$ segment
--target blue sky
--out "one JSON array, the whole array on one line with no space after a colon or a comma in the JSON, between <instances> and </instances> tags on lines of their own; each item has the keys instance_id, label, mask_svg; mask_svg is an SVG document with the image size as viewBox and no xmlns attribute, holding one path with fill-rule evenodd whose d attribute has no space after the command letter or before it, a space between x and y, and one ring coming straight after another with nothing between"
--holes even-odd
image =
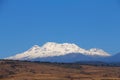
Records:
<instances>
[{"instance_id":1,"label":"blue sky","mask_svg":"<svg viewBox=\"0 0 120 80\"><path fill-rule=\"evenodd\" d=\"M0 58L2 58L16 54L24 51L36 44L40 45L40 46L47 42L57 42L62 43L66 42L70 43L74 43L78 45L83 48L88 49L96 47L97 48L101 48L110 53L113 54L120 52L120 22L120 1L118 0L0 0Z\"/></svg>"}]
</instances>

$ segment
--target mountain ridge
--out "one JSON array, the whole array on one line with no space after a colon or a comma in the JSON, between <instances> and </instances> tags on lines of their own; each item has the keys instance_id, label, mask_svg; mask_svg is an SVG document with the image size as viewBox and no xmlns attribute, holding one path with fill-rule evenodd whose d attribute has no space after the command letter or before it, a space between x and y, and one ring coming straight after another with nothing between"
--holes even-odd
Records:
<instances>
[{"instance_id":1,"label":"mountain ridge","mask_svg":"<svg viewBox=\"0 0 120 80\"><path fill-rule=\"evenodd\" d=\"M62 56L67 55L73 53L71 54L76 54L76 53L81 55L90 56L106 57L111 56L110 54L106 52L101 49L93 48L89 50L84 50L86 49L81 48L75 44L71 43L61 43L63 44L52 42L47 42L47 43L40 47L41 46L35 45L31 48L24 52L19 54L17 54L14 56L12 56L5 59L9 59L22 60L26 59L25 60L29 59L42 58L49 57Z\"/></svg>"}]
</instances>

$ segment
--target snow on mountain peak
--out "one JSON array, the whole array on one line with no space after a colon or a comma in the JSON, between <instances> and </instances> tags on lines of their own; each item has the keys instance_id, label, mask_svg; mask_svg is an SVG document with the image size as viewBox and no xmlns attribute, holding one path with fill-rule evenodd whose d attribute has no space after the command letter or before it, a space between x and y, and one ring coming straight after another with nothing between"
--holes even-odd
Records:
<instances>
[{"instance_id":1,"label":"snow on mountain peak","mask_svg":"<svg viewBox=\"0 0 120 80\"><path fill-rule=\"evenodd\" d=\"M73 44L66 43L60 44L52 42L49 42L45 44L45 46L44 44L42 48L44 48L51 51L58 51L66 53L69 53L66 51L71 51L72 52L76 51L76 53L79 48L77 45Z\"/></svg>"},{"instance_id":2,"label":"snow on mountain peak","mask_svg":"<svg viewBox=\"0 0 120 80\"><path fill-rule=\"evenodd\" d=\"M61 44L53 42L48 42L41 47L37 46L39 45L34 45L32 48L25 52L20 54L14 55L16 56L9 57L6 59L24 59L22 58L27 59L32 59L37 58L48 57L59 56L68 54L73 53L79 53L84 55L95 56L109 56L111 55L101 49L99 49L93 48L89 50L84 50L86 49L81 48L75 44L71 43L73 44L69 43L65 43Z\"/></svg>"},{"instance_id":3,"label":"snow on mountain peak","mask_svg":"<svg viewBox=\"0 0 120 80\"><path fill-rule=\"evenodd\" d=\"M103 50L101 49L95 48L93 48L89 50L91 53L101 55L106 56L110 56L110 54L109 54Z\"/></svg>"},{"instance_id":4,"label":"snow on mountain peak","mask_svg":"<svg viewBox=\"0 0 120 80\"><path fill-rule=\"evenodd\" d=\"M35 45L27 51L31 52L29 51L35 51L40 49L41 48L37 45Z\"/></svg>"},{"instance_id":5,"label":"snow on mountain peak","mask_svg":"<svg viewBox=\"0 0 120 80\"><path fill-rule=\"evenodd\" d=\"M44 47L48 47L46 48L53 47L59 47L57 46L66 47L71 47L72 48L77 47L78 49L78 46L74 44L66 43L61 44L53 42L48 42L44 45L42 46Z\"/></svg>"},{"instance_id":6,"label":"snow on mountain peak","mask_svg":"<svg viewBox=\"0 0 120 80\"><path fill-rule=\"evenodd\" d=\"M99 52L97 51L101 52L104 52L102 49L94 48L93 48L88 51L95 52Z\"/></svg>"}]
</instances>

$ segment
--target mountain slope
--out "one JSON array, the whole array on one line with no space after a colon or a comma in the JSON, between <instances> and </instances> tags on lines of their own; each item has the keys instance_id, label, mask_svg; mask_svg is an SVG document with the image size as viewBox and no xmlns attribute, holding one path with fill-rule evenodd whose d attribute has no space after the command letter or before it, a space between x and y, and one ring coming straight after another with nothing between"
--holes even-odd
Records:
<instances>
[{"instance_id":1,"label":"mountain slope","mask_svg":"<svg viewBox=\"0 0 120 80\"><path fill-rule=\"evenodd\" d=\"M109 62L120 62L120 53L117 54L110 57L105 61Z\"/></svg>"},{"instance_id":2,"label":"mountain slope","mask_svg":"<svg viewBox=\"0 0 120 80\"><path fill-rule=\"evenodd\" d=\"M79 55L77 54L85 56L90 56L95 57L93 56L103 57L107 57L111 55L101 49L97 49L95 48L88 50L84 50L86 49L81 48L78 46L74 44L66 43L60 44L52 42L49 42L47 43L41 47L40 47L37 45L33 46L32 48L28 50L23 53L17 54L17 55L6 58L7 59L22 60L30 60L40 58L56 57L60 56L64 56L72 54L73 55Z\"/></svg>"},{"instance_id":3,"label":"mountain slope","mask_svg":"<svg viewBox=\"0 0 120 80\"><path fill-rule=\"evenodd\" d=\"M49 62L58 62L71 63L82 61L84 62L85 61L102 61L100 60L105 58L106 57L96 56L91 56L85 55L78 53L72 53L68 54L59 56L48 57L38 58L32 59L32 61L36 61ZM30 58L30 60L31 60L31 59Z\"/></svg>"}]
</instances>

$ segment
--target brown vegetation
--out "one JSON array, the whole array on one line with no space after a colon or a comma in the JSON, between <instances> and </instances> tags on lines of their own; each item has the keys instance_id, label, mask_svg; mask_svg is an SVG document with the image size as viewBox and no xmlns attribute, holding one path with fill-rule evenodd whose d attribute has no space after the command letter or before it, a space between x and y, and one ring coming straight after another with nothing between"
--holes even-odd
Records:
<instances>
[{"instance_id":1,"label":"brown vegetation","mask_svg":"<svg viewBox=\"0 0 120 80\"><path fill-rule=\"evenodd\" d=\"M50 63L39 63L35 62L19 61L3 60L1 60L0 63L0 80L120 80L120 67L101 66L84 65L76 64L66 64Z\"/></svg>"}]
</instances>

